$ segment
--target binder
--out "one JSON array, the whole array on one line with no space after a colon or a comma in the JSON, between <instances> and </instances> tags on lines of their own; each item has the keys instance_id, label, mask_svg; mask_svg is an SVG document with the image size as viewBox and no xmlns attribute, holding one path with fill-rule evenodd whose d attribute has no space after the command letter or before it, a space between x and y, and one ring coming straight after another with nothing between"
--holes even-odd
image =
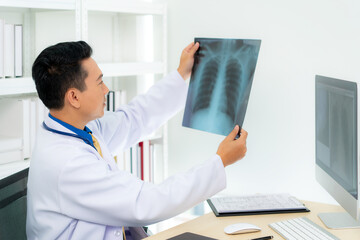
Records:
<instances>
[{"instance_id":1,"label":"binder","mask_svg":"<svg viewBox=\"0 0 360 240\"><path fill-rule=\"evenodd\" d=\"M23 66L22 62L23 58L23 26L21 25L15 25L15 44L14 49L15 53L14 58L15 56L15 77L22 77L23 75Z\"/></svg>"},{"instance_id":2,"label":"binder","mask_svg":"<svg viewBox=\"0 0 360 240\"><path fill-rule=\"evenodd\" d=\"M18 149L14 150L11 150L3 152L0 152L0 164L4 164L18 161L22 161L24 159L23 154L23 153L22 149Z\"/></svg>"},{"instance_id":3,"label":"binder","mask_svg":"<svg viewBox=\"0 0 360 240\"><path fill-rule=\"evenodd\" d=\"M131 147L131 172L133 175L138 177L138 179L140 175L139 174L138 154L138 147L139 146L135 145Z\"/></svg>"},{"instance_id":4,"label":"binder","mask_svg":"<svg viewBox=\"0 0 360 240\"><path fill-rule=\"evenodd\" d=\"M129 172L130 174L131 172L131 149L126 149L124 152L124 159L125 171Z\"/></svg>"},{"instance_id":5,"label":"binder","mask_svg":"<svg viewBox=\"0 0 360 240\"><path fill-rule=\"evenodd\" d=\"M144 145L143 147L144 143L142 142L140 142L138 143L139 147L139 156L140 162L139 166L140 170L140 178L141 180L145 180L144 177Z\"/></svg>"},{"instance_id":6,"label":"binder","mask_svg":"<svg viewBox=\"0 0 360 240\"><path fill-rule=\"evenodd\" d=\"M30 125L31 119L31 113L30 115L31 109L31 100L29 99L22 99L21 101L20 99L22 106L22 130L24 153L24 158L30 158L31 154L31 132L30 128L31 124Z\"/></svg>"},{"instance_id":7,"label":"binder","mask_svg":"<svg viewBox=\"0 0 360 240\"><path fill-rule=\"evenodd\" d=\"M141 161L141 150L140 143L138 143L138 145L136 147L136 164L137 170L136 174L138 178L142 179L141 170L142 172L141 168L142 170Z\"/></svg>"},{"instance_id":8,"label":"binder","mask_svg":"<svg viewBox=\"0 0 360 240\"><path fill-rule=\"evenodd\" d=\"M0 111L2 115L0 119L0 124L2 127L0 130L0 140L1 144L0 151L0 163L5 163L22 160L24 159L24 150L26 146L25 143L23 128L24 118L24 108L22 100L14 99L8 99L0 99Z\"/></svg>"},{"instance_id":9,"label":"binder","mask_svg":"<svg viewBox=\"0 0 360 240\"><path fill-rule=\"evenodd\" d=\"M15 150L22 149L22 139L21 137L17 137L1 136L0 134L0 153L12 150Z\"/></svg>"},{"instance_id":10,"label":"binder","mask_svg":"<svg viewBox=\"0 0 360 240\"><path fill-rule=\"evenodd\" d=\"M15 73L15 65L14 67L15 61L15 31L14 24L7 24L6 22L5 27L5 32L4 37L5 35L4 42L4 69L5 77L14 77Z\"/></svg>"},{"instance_id":11,"label":"binder","mask_svg":"<svg viewBox=\"0 0 360 240\"><path fill-rule=\"evenodd\" d=\"M5 27L5 23L3 19L0 19L0 78L3 78L4 76L4 39Z\"/></svg>"},{"instance_id":12,"label":"binder","mask_svg":"<svg viewBox=\"0 0 360 240\"><path fill-rule=\"evenodd\" d=\"M149 182L151 181L150 176L151 178L151 173L150 158L149 153L150 155L150 143L148 140L144 140L142 143L143 149L143 153L142 158L143 162L142 166L143 168L143 180Z\"/></svg>"},{"instance_id":13,"label":"binder","mask_svg":"<svg viewBox=\"0 0 360 240\"><path fill-rule=\"evenodd\" d=\"M114 96L114 91L109 91L107 97L107 110L113 112L114 110L115 101Z\"/></svg>"},{"instance_id":14,"label":"binder","mask_svg":"<svg viewBox=\"0 0 360 240\"><path fill-rule=\"evenodd\" d=\"M150 161L149 159L150 167L150 182L155 183L155 166L154 149L154 144L150 141L149 140L150 148L149 155Z\"/></svg>"},{"instance_id":15,"label":"binder","mask_svg":"<svg viewBox=\"0 0 360 240\"><path fill-rule=\"evenodd\" d=\"M36 134L37 126L36 128L37 121L36 104L36 99L30 99L30 120L29 124L30 134L30 156L35 145Z\"/></svg>"}]
</instances>

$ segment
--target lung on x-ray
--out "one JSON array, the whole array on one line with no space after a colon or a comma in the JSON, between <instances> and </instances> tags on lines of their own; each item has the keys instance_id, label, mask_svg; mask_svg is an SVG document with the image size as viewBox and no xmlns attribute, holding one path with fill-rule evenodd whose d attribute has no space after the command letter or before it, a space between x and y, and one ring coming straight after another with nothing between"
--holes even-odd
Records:
<instances>
[{"instance_id":1,"label":"lung on x-ray","mask_svg":"<svg viewBox=\"0 0 360 240\"><path fill-rule=\"evenodd\" d=\"M202 38L195 38L195 42L200 42L200 47L195 55L194 64L190 81L183 121L183 126L222 135L228 135L236 124L242 126L244 120L259 52L261 40L243 39L224 39Z\"/></svg>"}]
</instances>

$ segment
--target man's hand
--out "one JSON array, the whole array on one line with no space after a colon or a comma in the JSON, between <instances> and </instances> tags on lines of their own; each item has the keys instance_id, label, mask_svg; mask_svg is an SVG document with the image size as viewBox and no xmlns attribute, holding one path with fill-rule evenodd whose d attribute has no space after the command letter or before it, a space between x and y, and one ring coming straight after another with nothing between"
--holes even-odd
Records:
<instances>
[{"instance_id":1,"label":"man's hand","mask_svg":"<svg viewBox=\"0 0 360 240\"><path fill-rule=\"evenodd\" d=\"M194 62L194 55L196 51L197 51L199 47L199 43L197 42L196 44L192 43L191 43L183 50L180 58L180 62L179 66L177 70L184 80L187 80L190 76L191 72Z\"/></svg>"},{"instance_id":2,"label":"man's hand","mask_svg":"<svg viewBox=\"0 0 360 240\"><path fill-rule=\"evenodd\" d=\"M241 134L239 138L235 140L236 135L237 135L239 130L239 126L237 124L234 129L232 131L220 144L218 148L217 153L221 158L225 167L232 164L241 159L245 156L247 150L246 145L246 141L248 133L243 129L241 129Z\"/></svg>"}]
</instances>

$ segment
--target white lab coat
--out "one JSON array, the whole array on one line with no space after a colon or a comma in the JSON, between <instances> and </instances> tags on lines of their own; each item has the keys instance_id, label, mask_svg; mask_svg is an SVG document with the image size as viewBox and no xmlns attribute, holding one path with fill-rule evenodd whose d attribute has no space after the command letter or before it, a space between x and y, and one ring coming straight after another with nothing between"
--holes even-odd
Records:
<instances>
[{"instance_id":1,"label":"white lab coat","mask_svg":"<svg viewBox=\"0 0 360 240\"><path fill-rule=\"evenodd\" d=\"M102 118L91 122L87 125L99 141L103 155L103 159L95 149L80 139L51 132L43 128L39 131L31 161L28 182L27 233L28 239L122 239L121 226L142 226L154 223L174 216L217 193L226 187L226 179L224 167L219 156L215 155L204 163L184 173L173 176L158 185L141 181L130 173L118 170L113 158L113 153L128 148L138 142L140 138L151 133L163 124L184 106L187 90L187 85L176 70L153 86L147 94L138 96L131 102L114 113L106 113ZM73 133L47 116L45 123L51 128L65 132Z\"/></svg>"}]
</instances>

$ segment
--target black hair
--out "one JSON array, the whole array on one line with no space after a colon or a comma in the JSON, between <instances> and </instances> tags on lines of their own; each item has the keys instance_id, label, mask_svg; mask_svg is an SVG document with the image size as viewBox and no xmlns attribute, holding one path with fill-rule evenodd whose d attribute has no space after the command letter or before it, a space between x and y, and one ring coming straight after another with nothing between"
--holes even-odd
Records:
<instances>
[{"instance_id":1,"label":"black hair","mask_svg":"<svg viewBox=\"0 0 360 240\"><path fill-rule=\"evenodd\" d=\"M32 76L35 83L38 95L46 107L50 109L62 109L64 105L64 100L65 94L69 88L75 88L81 91L86 90L85 79L88 75L87 71L82 68L81 61L88 58L92 55L92 49L85 41L79 41L75 42L63 42L49 47L43 50L36 59L32 67Z\"/></svg>"}]
</instances>

